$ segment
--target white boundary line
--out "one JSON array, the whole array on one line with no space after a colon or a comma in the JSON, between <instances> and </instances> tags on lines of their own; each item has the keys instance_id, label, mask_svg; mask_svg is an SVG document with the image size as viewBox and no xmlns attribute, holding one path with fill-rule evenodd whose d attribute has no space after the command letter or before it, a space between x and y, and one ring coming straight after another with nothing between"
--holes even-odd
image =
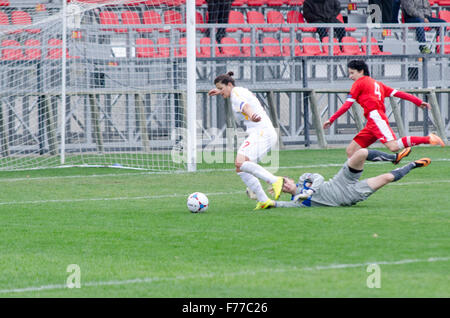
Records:
<instances>
[{"instance_id":1,"label":"white boundary line","mask_svg":"<svg viewBox=\"0 0 450 318\"><path fill-rule=\"evenodd\" d=\"M0 178L0 182L9 182L32 181L50 180L57 179L66 179L85 178L108 177L136 176L143 175L153 175L182 174L191 174L191 172L179 171L173 172L152 172L130 173L103 174L83 175L62 176L44 177L37 177L5 178ZM311 168L334 167L338 167L343 166L344 162L340 163L319 164L311 165L283 166L277 168L279 169L306 169ZM231 171L235 171L235 168L225 168L221 169L205 169L196 171L195 173L224 172ZM390 162L368 162L364 165L371 165L390 164ZM450 158L441 158L437 159L433 159L432 162L443 162L450 161Z\"/></svg>"},{"instance_id":2,"label":"white boundary line","mask_svg":"<svg viewBox=\"0 0 450 318\"><path fill-rule=\"evenodd\" d=\"M267 268L258 270L223 273L209 273L194 275L181 275L173 277L154 277L140 278L118 281L105 281L81 283L81 287L89 287L112 286L151 283L161 281L178 281L194 279L222 278L229 277L255 275L262 273L280 273L302 271L313 271L354 268L368 266L373 264L384 265L399 265L416 263L433 262L441 262L450 261L450 257L431 257L426 259L407 259L396 261L389 261L371 262L351 264L333 264L299 268L300 267L280 268L279 269ZM31 287L6 289L0 290L0 294L35 292L50 290L68 289L67 285L59 284L54 284L52 285L47 285Z\"/></svg>"},{"instance_id":3,"label":"white boundary line","mask_svg":"<svg viewBox=\"0 0 450 318\"><path fill-rule=\"evenodd\" d=\"M91 201L110 201L133 200L149 200L171 198L183 197L187 197L190 193L180 194L175 193L173 194L151 195L147 196L129 197L120 197L98 198L89 198L50 200L19 201L14 201L0 202L0 206L11 205L21 205L36 204L59 203L88 202ZM432 180L412 182L394 183L387 184L389 186L403 186L419 184L442 183L450 183L450 180ZM218 192L204 193L208 196L222 195L226 195L245 194L244 189L239 191L223 192Z\"/></svg>"},{"instance_id":4,"label":"white boundary line","mask_svg":"<svg viewBox=\"0 0 450 318\"><path fill-rule=\"evenodd\" d=\"M89 198L50 200L19 201L12 201L0 202L0 206L11 205L21 205L36 204L59 203L88 202L91 201L110 201L133 200L149 200L171 198L183 197L187 197L190 193L180 194L175 193L173 194L151 195L147 196L129 197ZM432 180L412 182L394 183L387 184L389 186L403 186L419 184L442 183L450 183L450 180ZM226 195L245 194L244 189L239 191L222 192L218 192L204 193L208 196L222 195Z\"/></svg>"}]
</instances>

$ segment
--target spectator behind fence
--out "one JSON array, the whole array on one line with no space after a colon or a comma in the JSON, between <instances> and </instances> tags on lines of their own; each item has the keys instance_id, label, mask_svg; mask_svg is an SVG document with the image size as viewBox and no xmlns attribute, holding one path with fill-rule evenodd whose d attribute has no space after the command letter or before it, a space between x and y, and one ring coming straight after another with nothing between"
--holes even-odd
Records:
<instances>
[{"instance_id":1,"label":"spectator behind fence","mask_svg":"<svg viewBox=\"0 0 450 318\"><path fill-rule=\"evenodd\" d=\"M343 23L337 19L337 17L341 10L341 5L340 1L336 0L306 0L303 5L303 13L304 17L308 23ZM345 35L345 28L334 28L334 35L338 38L340 42ZM328 28L317 28L317 32L321 40L328 35Z\"/></svg>"},{"instance_id":2,"label":"spectator behind fence","mask_svg":"<svg viewBox=\"0 0 450 318\"><path fill-rule=\"evenodd\" d=\"M400 10L400 0L395 0L393 1L392 12L392 22L390 23L397 23L399 22L398 18Z\"/></svg>"},{"instance_id":3,"label":"spectator behind fence","mask_svg":"<svg viewBox=\"0 0 450 318\"><path fill-rule=\"evenodd\" d=\"M393 11L393 0L369 0L369 5L378 5L381 11L381 23L391 23L392 19ZM380 21L371 21L374 22L380 22ZM398 11L397 14L398 16Z\"/></svg>"},{"instance_id":4,"label":"spectator behind fence","mask_svg":"<svg viewBox=\"0 0 450 318\"><path fill-rule=\"evenodd\" d=\"M207 4L208 19L208 23L215 24L228 24L229 14L233 0L206 0ZM220 44L221 40L226 34L226 28L216 28L216 41ZM211 28L209 28L205 34L206 37L210 37Z\"/></svg>"},{"instance_id":5,"label":"spectator behind fence","mask_svg":"<svg viewBox=\"0 0 450 318\"><path fill-rule=\"evenodd\" d=\"M428 23L439 22L444 23L447 22L441 19L432 17L432 13L430 5L428 0L401 0L401 5L406 23ZM418 42L422 43L426 42L425 31L423 27L416 27L416 38ZM421 53L426 54L432 53L429 47L422 45L418 48L420 48ZM439 36L440 32L439 28L435 28L438 36Z\"/></svg>"}]
</instances>

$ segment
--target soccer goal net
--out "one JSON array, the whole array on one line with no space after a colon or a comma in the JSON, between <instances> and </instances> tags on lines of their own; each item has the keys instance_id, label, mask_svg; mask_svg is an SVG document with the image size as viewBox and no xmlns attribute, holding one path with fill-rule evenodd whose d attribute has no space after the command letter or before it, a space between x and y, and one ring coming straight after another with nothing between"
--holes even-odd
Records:
<instances>
[{"instance_id":1,"label":"soccer goal net","mask_svg":"<svg viewBox=\"0 0 450 318\"><path fill-rule=\"evenodd\" d=\"M108 166L162 171L186 169L186 161L173 160L173 150L183 144L183 130L186 126L187 93L186 30L186 1L79 0L75 1L56 1L23 7L9 7L0 9L1 74L0 109L0 170L34 169L67 166Z\"/></svg>"}]
</instances>

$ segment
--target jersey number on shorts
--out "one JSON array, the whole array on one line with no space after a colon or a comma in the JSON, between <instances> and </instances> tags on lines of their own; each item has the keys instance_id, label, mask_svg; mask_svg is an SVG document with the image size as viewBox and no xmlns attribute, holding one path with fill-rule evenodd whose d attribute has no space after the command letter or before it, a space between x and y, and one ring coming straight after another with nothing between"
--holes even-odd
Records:
<instances>
[{"instance_id":1,"label":"jersey number on shorts","mask_svg":"<svg viewBox=\"0 0 450 318\"><path fill-rule=\"evenodd\" d=\"M375 88L374 94L377 95L379 100L383 99L382 98L381 91L379 84L375 82L374 84Z\"/></svg>"},{"instance_id":2,"label":"jersey number on shorts","mask_svg":"<svg viewBox=\"0 0 450 318\"><path fill-rule=\"evenodd\" d=\"M244 146L241 148L245 148L250 145L250 142L249 141L245 141Z\"/></svg>"}]
</instances>

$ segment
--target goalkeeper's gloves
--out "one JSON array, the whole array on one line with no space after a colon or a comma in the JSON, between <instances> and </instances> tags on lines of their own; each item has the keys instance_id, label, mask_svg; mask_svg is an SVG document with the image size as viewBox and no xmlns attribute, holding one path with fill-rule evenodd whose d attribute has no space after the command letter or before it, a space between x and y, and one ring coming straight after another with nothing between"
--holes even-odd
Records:
<instances>
[{"instance_id":1,"label":"goalkeeper's gloves","mask_svg":"<svg viewBox=\"0 0 450 318\"><path fill-rule=\"evenodd\" d=\"M302 201L307 199L311 197L315 192L313 189L307 189L298 194L294 196L293 200L296 201Z\"/></svg>"}]
</instances>

